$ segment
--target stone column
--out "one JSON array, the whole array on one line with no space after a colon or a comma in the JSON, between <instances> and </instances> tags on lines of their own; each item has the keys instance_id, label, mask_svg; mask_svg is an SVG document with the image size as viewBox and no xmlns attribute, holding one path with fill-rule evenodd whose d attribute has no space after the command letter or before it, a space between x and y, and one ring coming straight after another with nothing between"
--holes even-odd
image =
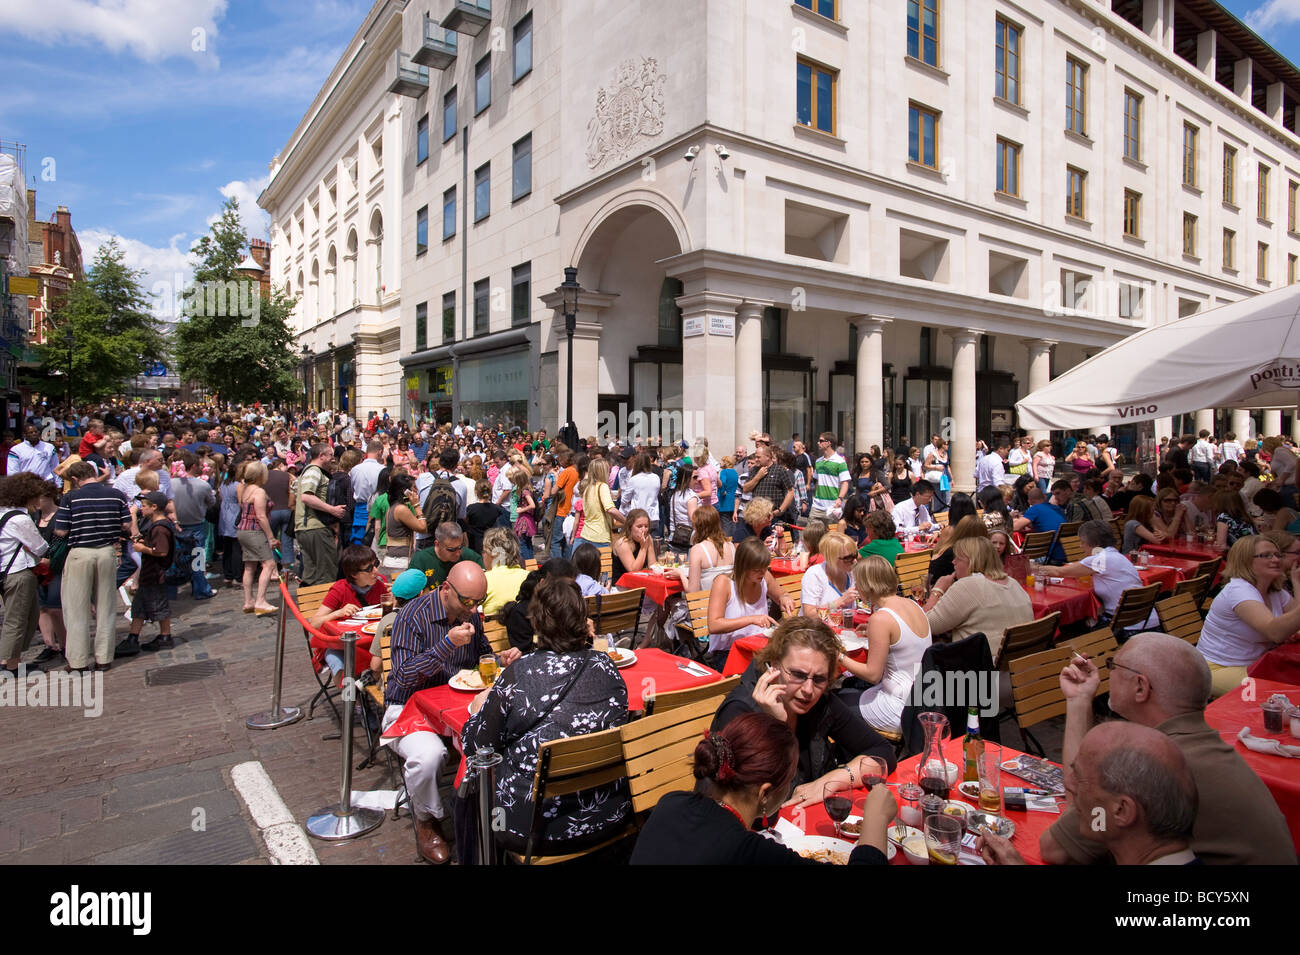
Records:
<instances>
[{"instance_id":1,"label":"stone column","mask_svg":"<svg viewBox=\"0 0 1300 955\"><path fill-rule=\"evenodd\" d=\"M1173 433L1173 420L1171 417L1155 418L1153 422L1155 441L1156 439L1157 445L1162 438L1172 439Z\"/></svg>"},{"instance_id":2,"label":"stone column","mask_svg":"<svg viewBox=\"0 0 1300 955\"><path fill-rule=\"evenodd\" d=\"M736 434L737 363L736 328L737 310L744 299L707 290L681 296L676 301L682 312L683 344L683 420L685 440L692 442L699 437L708 437L711 447L721 447L720 442ZM761 375L761 363L759 368L743 368L742 376Z\"/></svg>"},{"instance_id":3,"label":"stone column","mask_svg":"<svg viewBox=\"0 0 1300 955\"><path fill-rule=\"evenodd\" d=\"M882 382L883 372L883 332L886 326L893 321L892 317L861 315L848 319L858 331L855 390L854 443L855 455L861 455L873 445L884 446L884 415Z\"/></svg>"},{"instance_id":4,"label":"stone column","mask_svg":"<svg viewBox=\"0 0 1300 955\"><path fill-rule=\"evenodd\" d=\"M1215 429L1215 420L1214 409L1204 409L1196 412L1195 419L1195 431L1198 436L1201 430L1207 430L1213 433Z\"/></svg>"},{"instance_id":5,"label":"stone column","mask_svg":"<svg viewBox=\"0 0 1300 955\"><path fill-rule=\"evenodd\" d=\"M1250 414L1249 410L1241 409L1233 409L1231 416L1231 424L1230 428L1236 435L1238 441L1244 443L1248 438L1250 434Z\"/></svg>"},{"instance_id":6,"label":"stone column","mask_svg":"<svg viewBox=\"0 0 1300 955\"><path fill-rule=\"evenodd\" d=\"M949 449L952 478L952 491L975 492L974 476L976 431L976 345L983 331L974 329L955 329L948 332L953 341L951 402L952 422Z\"/></svg>"},{"instance_id":7,"label":"stone column","mask_svg":"<svg viewBox=\"0 0 1300 955\"><path fill-rule=\"evenodd\" d=\"M1282 435L1282 411L1278 409L1270 409L1263 412L1262 429L1261 437ZM1237 439L1244 443L1247 435L1239 434Z\"/></svg>"},{"instance_id":8,"label":"stone column","mask_svg":"<svg viewBox=\"0 0 1300 955\"><path fill-rule=\"evenodd\" d=\"M1057 342L1040 339L1026 339L1021 342L1027 347L1029 359L1028 382L1028 392L1032 393L1046 386L1050 381L1050 365L1051 349ZM1050 438L1050 432L1046 430L1034 430L1029 432L1035 443Z\"/></svg>"},{"instance_id":9,"label":"stone column","mask_svg":"<svg viewBox=\"0 0 1300 955\"><path fill-rule=\"evenodd\" d=\"M614 303L618 295L584 289L579 293L573 347L573 420L580 436L586 438L596 433L598 417L599 375L599 340L602 330L600 314ZM545 306L553 310L551 338L558 355L556 388L558 417L553 426L556 432L570 419L567 406L568 346L562 293L557 289L539 297ZM548 422L544 425L549 428L553 425Z\"/></svg>"},{"instance_id":10,"label":"stone column","mask_svg":"<svg viewBox=\"0 0 1300 955\"><path fill-rule=\"evenodd\" d=\"M737 312L735 350L735 407L734 444L725 450L729 452L738 446L749 444L750 431L761 431L763 423L762 322L765 304L746 301L739 305ZM719 445L712 449L715 456L721 457L723 446Z\"/></svg>"}]
</instances>

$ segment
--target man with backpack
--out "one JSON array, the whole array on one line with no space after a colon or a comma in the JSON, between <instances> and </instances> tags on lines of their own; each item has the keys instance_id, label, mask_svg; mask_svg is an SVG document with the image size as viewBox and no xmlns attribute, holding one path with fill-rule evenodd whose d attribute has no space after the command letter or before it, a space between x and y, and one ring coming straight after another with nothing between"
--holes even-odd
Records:
<instances>
[{"instance_id":1,"label":"man with backpack","mask_svg":"<svg viewBox=\"0 0 1300 955\"><path fill-rule=\"evenodd\" d=\"M335 582L337 578L337 542L334 525L345 515L345 507L327 504L329 480L323 469L334 457L333 449L327 442L312 446L310 462L298 479L297 496L295 511L295 533L303 559L302 583L308 586Z\"/></svg>"},{"instance_id":2,"label":"man with backpack","mask_svg":"<svg viewBox=\"0 0 1300 955\"><path fill-rule=\"evenodd\" d=\"M167 592L166 575L174 559L176 527L166 516L168 498L160 491L150 491L139 495L141 518L138 535L132 543L133 550L141 555L139 583L131 605L132 618L130 634L116 647L115 656L122 657L133 656L142 651L150 652L173 648L174 642L171 633L171 617ZM139 637L146 619L159 624L160 634L153 641L140 645Z\"/></svg>"},{"instance_id":3,"label":"man with backpack","mask_svg":"<svg viewBox=\"0 0 1300 955\"><path fill-rule=\"evenodd\" d=\"M468 502L464 486L455 480L454 470L459 462L459 453L453 448L444 448L438 459L439 468L421 475L417 480L417 491L426 525L431 531L427 534L416 534L416 550L424 550L434 545L433 529L445 523L453 523L459 526L466 513Z\"/></svg>"}]
</instances>

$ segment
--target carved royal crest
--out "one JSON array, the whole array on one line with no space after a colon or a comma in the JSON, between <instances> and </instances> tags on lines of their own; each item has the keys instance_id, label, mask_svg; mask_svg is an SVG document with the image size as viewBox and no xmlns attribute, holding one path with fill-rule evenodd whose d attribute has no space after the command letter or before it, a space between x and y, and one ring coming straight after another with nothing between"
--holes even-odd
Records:
<instances>
[{"instance_id":1,"label":"carved royal crest","mask_svg":"<svg viewBox=\"0 0 1300 955\"><path fill-rule=\"evenodd\" d=\"M586 153L590 169L595 169L610 161L620 161L627 158L641 138L659 135L663 129L664 106L663 89L666 77L660 73L655 58L627 59L617 69L613 86L598 88L596 96L596 113L588 123Z\"/></svg>"}]
</instances>

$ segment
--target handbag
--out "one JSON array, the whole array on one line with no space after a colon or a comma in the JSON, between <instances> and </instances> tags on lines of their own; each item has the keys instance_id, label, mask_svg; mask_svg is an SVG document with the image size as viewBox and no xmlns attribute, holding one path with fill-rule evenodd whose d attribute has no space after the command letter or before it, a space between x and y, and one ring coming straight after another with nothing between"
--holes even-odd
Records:
<instances>
[{"instance_id":1,"label":"handbag","mask_svg":"<svg viewBox=\"0 0 1300 955\"><path fill-rule=\"evenodd\" d=\"M64 568L70 548L66 538L55 537L47 553L50 575L55 576L61 574Z\"/></svg>"},{"instance_id":2,"label":"handbag","mask_svg":"<svg viewBox=\"0 0 1300 955\"><path fill-rule=\"evenodd\" d=\"M947 493L951 488L951 482L946 468L941 474L939 484L939 491Z\"/></svg>"}]
</instances>

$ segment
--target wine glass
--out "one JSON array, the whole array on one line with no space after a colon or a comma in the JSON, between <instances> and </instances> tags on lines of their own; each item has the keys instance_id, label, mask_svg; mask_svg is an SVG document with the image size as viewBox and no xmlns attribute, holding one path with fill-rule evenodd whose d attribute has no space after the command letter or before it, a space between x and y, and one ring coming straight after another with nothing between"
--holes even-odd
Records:
<instances>
[{"instance_id":1,"label":"wine glass","mask_svg":"<svg viewBox=\"0 0 1300 955\"><path fill-rule=\"evenodd\" d=\"M834 823L837 838L844 838L841 825L850 815L852 808L852 801L849 790L841 790L833 788L835 783L826 783L823 788L823 803L829 816Z\"/></svg>"}]
</instances>

